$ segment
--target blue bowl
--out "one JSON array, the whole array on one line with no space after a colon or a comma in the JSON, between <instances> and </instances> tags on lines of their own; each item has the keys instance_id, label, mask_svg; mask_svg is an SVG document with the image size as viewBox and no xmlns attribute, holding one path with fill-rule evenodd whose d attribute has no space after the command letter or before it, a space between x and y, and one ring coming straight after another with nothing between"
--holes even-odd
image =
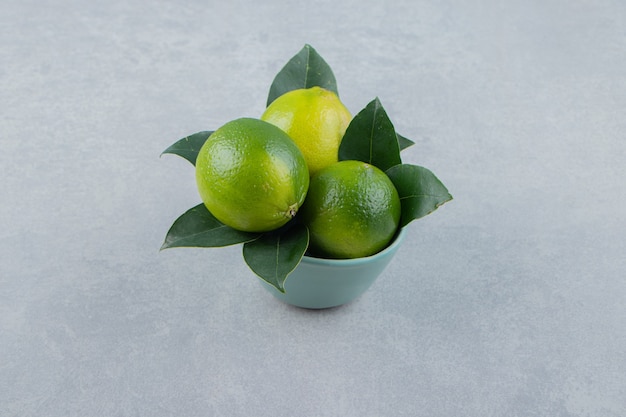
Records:
<instances>
[{"instance_id":1,"label":"blue bowl","mask_svg":"<svg viewBox=\"0 0 626 417\"><path fill-rule=\"evenodd\" d=\"M281 292L263 280L259 279L262 284L272 295L285 303L299 307L311 309L321 309L335 307L352 301L364 293L373 283L383 271L392 259L400 246L405 236L405 230L401 229L390 245L380 252L368 257L349 259L327 259L304 256L301 262L285 281L285 294Z\"/></svg>"}]
</instances>

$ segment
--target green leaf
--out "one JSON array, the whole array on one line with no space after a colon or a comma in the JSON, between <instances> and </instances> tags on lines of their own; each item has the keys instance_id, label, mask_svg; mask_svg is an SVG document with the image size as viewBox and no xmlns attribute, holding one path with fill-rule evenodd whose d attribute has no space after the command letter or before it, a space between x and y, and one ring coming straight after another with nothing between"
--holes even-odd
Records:
<instances>
[{"instance_id":1,"label":"green leaf","mask_svg":"<svg viewBox=\"0 0 626 417\"><path fill-rule=\"evenodd\" d=\"M208 138L214 131L202 131L186 137L179 140L165 150L162 154L175 154L186 159L194 165L198 154L202 146Z\"/></svg>"},{"instance_id":2,"label":"green leaf","mask_svg":"<svg viewBox=\"0 0 626 417\"><path fill-rule=\"evenodd\" d=\"M279 291L285 293L284 283L289 273L293 271L300 262L308 246L309 240L309 236L308 229L303 224L296 224L290 227L284 227L274 232L266 233L258 239L244 244L243 249L243 254L245 261L252 270L261 278L273 286Z\"/></svg>"},{"instance_id":3,"label":"green leaf","mask_svg":"<svg viewBox=\"0 0 626 417\"><path fill-rule=\"evenodd\" d=\"M339 149L339 160L359 160L373 165L384 171L393 166L401 163L399 139L391 122L378 98L376 98L357 114L350 123L342 139Z\"/></svg>"},{"instance_id":4,"label":"green leaf","mask_svg":"<svg viewBox=\"0 0 626 417\"><path fill-rule=\"evenodd\" d=\"M251 241L259 237L258 233L250 233L239 231L225 225L216 219L206 208L204 204L199 204L186 212L175 221L169 230L161 249L176 247L221 247Z\"/></svg>"},{"instance_id":5,"label":"green leaf","mask_svg":"<svg viewBox=\"0 0 626 417\"><path fill-rule=\"evenodd\" d=\"M386 173L395 185L400 197L402 214L401 216L400 227L404 227L413 220L426 216L448 201L452 200L452 197L445 186L442 183L431 171L423 167L413 165L404 164L397 165L387 170Z\"/></svg>"},{"instance_id":6,"label":"green leaf","mask_svg":"<svg viewBox=\"0 0 626 417\"><path fill-rule=\"evenodd\" d=\"M287 92L298 89L318 86L334 92L338 95L337 85L335 77L330 67L314 48L307 44L295 55L291 58L275 77L269 91L267 107L277 98Z\"/></svg>"},{"instance_id":7,"label":"green leaf","mask_svg":"<svg viewBox=\"0 0 626 417\"><path fill-rule=\"evenodd\" d=\"M413 141L399 134L397 134L397 137L400 150L403 150L415 144Z\"/></svg>"}]
</instances>

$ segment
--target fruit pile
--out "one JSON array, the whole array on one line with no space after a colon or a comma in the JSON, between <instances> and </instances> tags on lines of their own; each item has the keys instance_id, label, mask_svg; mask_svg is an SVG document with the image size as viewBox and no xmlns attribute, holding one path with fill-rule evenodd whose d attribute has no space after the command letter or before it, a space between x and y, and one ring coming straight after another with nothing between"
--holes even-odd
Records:
<instances>
[{"instance_id":1,"label":"fruit pile","mask_svg":"<svg viewBox=\"0 0 626 417\"><path fill-rule=\"evenodd\" d=\"M179 140L163 152L179 155L195 165L197 186L202 202L179 217L169 230L162 248L181 247L218 247L243 243L243 258L256 274L283 292L285 279L305 255L326 258L359 258L375 254L389 245L400 229L413 220L427 215L452 198L443 184L427 168L402 163L400 151L414 143L397 133L378 99L372 101L354 117L339 99L335 77L327 63L310 45L306 45L280 71L271 85L266 110L257 118L242 118L230 121L214 131L203 131Z\"/></svg>"}]
</instances>

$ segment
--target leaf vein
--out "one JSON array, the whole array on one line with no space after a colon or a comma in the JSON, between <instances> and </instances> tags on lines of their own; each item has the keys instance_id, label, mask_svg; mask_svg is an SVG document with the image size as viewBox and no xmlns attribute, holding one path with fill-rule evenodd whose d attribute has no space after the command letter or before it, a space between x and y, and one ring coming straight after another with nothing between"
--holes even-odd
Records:
<instances>
[{"instance_id":1,"label":"leaf vein","mask_svg":"<svg viewBox=\"0 0 626 417\"><path fill-rule=\"evenodd\" d=\"M221 229L226 227L228 226L222 225L219 226L211 229L208 229L194 233L187 234L176 239L172 239L172 242L176 242L190 238L206 234L211 233L219 229Z\"/></svg>"},{"instance_id":2,"label":"leaf vein","mask_svg":"<svg viewBox=\"0 0 626 417\"><path fill-rule=\"evenodd\" d=\"M282 237L278 236L276 246L276 259L275 266L274 277L278 283L279 275L279 266L280 242L281 238Z\"/></svg>"},{"instance_id":3,"label":"leaf vein","mask_svg":"<svg viewBox=\"0 0 626 417\"><path fill-rule=\"evenodd\" d=\"M400 197L400 200L408 199L409 198L428 197L447 197L447 195L445 194L410 194L412 195L408 195Z\"/></svg>"},{"instance_id":4,"label":"leaf vein","mask_svg":"<svg viewBox=\"0 0 626 417\"><path fill-rule=\"evenodd\" d=\"M369 151L369 158L368 162L372 165L373 155L373 145L374 131L376 123L376 117L378 109L378 108L377 104L375 107L370 130Z\"/></svg>"},{"instance_id":5,"label":"leaf vein","mask_svg":"<svg viewBox=\"0 0 626 417\"><path fill-rule=\"evenodd\" d=\"M310 51L311 50L307 49L307 53L305 67L304 81L304 85L303 88L307 88L308 79L308 75L310 67L310 63L309 65L310 59Z\"/></svg>"}]
</instances>

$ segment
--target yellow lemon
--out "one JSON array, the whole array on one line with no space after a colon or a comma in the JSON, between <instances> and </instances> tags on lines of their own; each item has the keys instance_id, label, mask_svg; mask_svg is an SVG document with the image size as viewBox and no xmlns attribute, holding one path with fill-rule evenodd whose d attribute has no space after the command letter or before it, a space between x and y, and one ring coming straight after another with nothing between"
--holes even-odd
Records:
<instances>
[{"instance_id":1,"label":"yellow lemon","mask_svg":"<svg viewBox=\"0 0 626 417\"><path fill-rule=\"evenodd\" d=\"M310 87L312 88L292 90L275 99L267 108L261 117L261 119L277 126L287 133L297 145L304 155L311 175L323 168L338 161L338 151L341 140L352 118L350 113L334 92L318 87Z\"/></svg>"}]
</instances>

